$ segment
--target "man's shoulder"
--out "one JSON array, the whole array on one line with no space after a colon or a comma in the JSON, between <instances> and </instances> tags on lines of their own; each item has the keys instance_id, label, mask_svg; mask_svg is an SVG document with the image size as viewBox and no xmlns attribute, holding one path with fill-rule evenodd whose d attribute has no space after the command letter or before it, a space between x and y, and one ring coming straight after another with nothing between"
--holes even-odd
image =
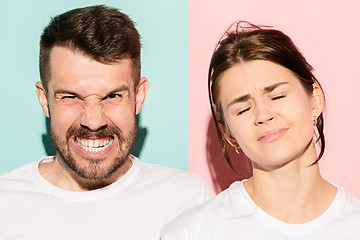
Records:
<instances>
[{"instance_id":1,"label":"man's shoulder","mask_svg":"<svg viewBox=\"0 0 360 240\"><path fill-rule=\"evenodd\" d=\"M18 189L26 189L30 187L29 185L31 184L34 177L35 166L37 165L38 161L34 161L23 165L16 168L0 175L0 191L4 191L8 190L15 191Z\"/></svg>"},{"instance_id":2,"label":"man's shoulder","mask_svg":"<svg viewBox=\"0 0 360 240\"><path fill-rule=\"evenodd\" d=\"M216 196L216 197L205 203L192 208L184 212L164 226L161 231L161 239L163 240L172 239L176 240L185 239L204 239L208 237L214 229L214 227L220 219L215 209L221 209L223 204L222 199L227 195L225 191Z\"/></svg>"},{"instance_id":3,"label":"man's shoulder","mask_svg":"<svg viewBox=\"0 0 360 240\"><path fill-rule=\"evenodd\" d=\"M195 182L202 183L204 182L203 178L196 174L185 170L177 169L160 165L161 164L155 164L143 162L136 158L134 158L137 165L138 165L139 171L139 175L145 177L153 177L160 180L166 178L168 182L169 181L177 181L179 180L186 181L182 184L186 184L190 182Z\"/></svg>"},{"instance_id":4,"label":"man's shoulder","mask_svg":"<svg viewBox=\"0 0 360 240\"><path fill-rule=\"evenodd\" d=\"M165 193L171 195L177 196L180 198L194 198L194 197L198 198L199 204L213 198L214 194L213 190L209 186L202 177L188 171L167 167L157 164L153 164L142 162L136 158L134 158L133 161L135 165L137 173L137 183L142 187L146 186L154 192Z\"/></svg>"},{"instance_id":5,"label":"man's shoulder","mask_svg":"<svg viewBox=\"0 0 360 240\"><path fill-rule=\"evenodd\" d=\"M0 175L0 180L5 180L26 178L33 170L33 166L37 163L37 161L35 162L31 162L17 167Z\"/></svg>"}]
</instances>

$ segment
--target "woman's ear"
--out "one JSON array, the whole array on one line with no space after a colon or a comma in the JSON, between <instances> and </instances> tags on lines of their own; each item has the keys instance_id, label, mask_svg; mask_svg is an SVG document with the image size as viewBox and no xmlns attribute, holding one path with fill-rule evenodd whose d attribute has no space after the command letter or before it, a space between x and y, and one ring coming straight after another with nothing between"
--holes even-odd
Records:
<instances>
[{"instance_id":1,"label":"woman's ear","mask_svg":"<svg viewBox=\"0 0 360 240\"><path fill-rule=\"evenodd\" d=\"M324 106L324 94L319 84L314 82L313 87L312 101L313 109L312 107L313 116L317 117L322 113Z\"/></svg>"},{"instance_id":2,"label":"woman's ear","mask_svg":"<svg viewBox=\"0 0 360 240\"><path fill-rule=\"evenodd\" d=\"M232 135L229 129L227 129L229 128L223 125L225 124L221 123L218 123L219 128L220 128L222 133L225 137L226 141L233 147L237 149L238 147L239 149L239 146L236 140Z\"/></svg>"}]
</instances>

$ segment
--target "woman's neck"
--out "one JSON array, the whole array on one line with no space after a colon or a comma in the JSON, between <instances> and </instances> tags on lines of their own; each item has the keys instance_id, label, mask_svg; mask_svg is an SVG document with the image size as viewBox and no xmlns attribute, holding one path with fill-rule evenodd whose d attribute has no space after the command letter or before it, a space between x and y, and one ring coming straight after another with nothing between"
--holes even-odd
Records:
<instances>
[{"instance_id":1,"label":"woman's neck","mask_svg":"<svg viewBox=\"0 0 360 240\"><path fill-rule=\"evenodd\" d=\"M263 210L272 216L282 221L290 223L304 223L312 220L319 216L326 211L331 204L336 195L337 190L334 186L323 179L320 174L318 163L312 164L307 161L297 159L277 168L270 170L264 170L264 168L258 168L254 164L253 177L244 182L245 189L256 204Z\"/></svg>"}]
</instances>

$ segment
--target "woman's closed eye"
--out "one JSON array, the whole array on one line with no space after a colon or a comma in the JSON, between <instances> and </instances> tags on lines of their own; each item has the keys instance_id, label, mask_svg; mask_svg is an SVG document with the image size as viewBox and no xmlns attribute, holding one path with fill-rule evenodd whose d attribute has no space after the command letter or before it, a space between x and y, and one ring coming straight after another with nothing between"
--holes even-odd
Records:
<instances>
[{"instance_id":1,"label":"woman's closed eye","mask_svg":"<svg viewBox=\"0 0 360 240\"><path fill-rule=\"evenodd\" d=\"M286 97L286 95L281 95L273 97L272 96L271 100L278 100Z\"/></svg>"},{"instance_id":2,"label":"woman's closed eye","mask_svg":"<svg viewBox=\"0 0 360 240\"><path fill-rule=\"evenodd\" d=\"M250 110L250 107L249 107L247 108L246 108L238 112L237 115L240 115Z\"/></svg>"}]
</instances>

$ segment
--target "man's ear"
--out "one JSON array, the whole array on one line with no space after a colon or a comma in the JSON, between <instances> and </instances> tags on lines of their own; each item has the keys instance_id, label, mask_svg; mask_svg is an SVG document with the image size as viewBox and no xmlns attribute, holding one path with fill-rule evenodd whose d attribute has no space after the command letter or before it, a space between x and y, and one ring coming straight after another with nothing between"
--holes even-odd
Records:
<instances>
[{"instance_id":1,"label":"man's ear","mask_svg":"<svg viewBox=\"0 0 360 240\"><path fill-rule=\"evenodd\" d=\"M42 107L44 113L48 119L50 115L49 112L49 108L48 101L45 89L44 90L43 84L39 81L37 81L35 85L36 85L36 92L39 102Z\"/></svg>"},{"instance_id":2,"label":"man's ear","mask_svg":"<svg viewBox=\"0 0 360 240\"><path fill-rule=\"evenodd\" d=\"M313 87L312 102L313 106L312 110L313 114L313 116L317 117L322 113L324 106L324 94L319 84L314 82Z\"/></svg>"},{"instance_id":3,"label":"man's ear","mask_svg":"<svg viewBox=\"0 0 360 240\"><path fill-rule=\"evenodd\" d=\"M221 123L217 123L222 132L222 133L225 137L226 141L233 147L236 149L240 147L239 146L236 140L232 135L230 132L230 131L225 125Z\"/></svg>"},{"instance_id":4,"label":"man's ear","mask_svg":"<svg viewBox=\"0 0 360 240\"><path fill-rule=\"evenodd\" d=\"M136 99L136 114L140 113L140 111L145 100L146 95L149 88L149 84L147 78L143 77L140 80L136 90L135 101Z\"/></svg>"}]
</instances>

